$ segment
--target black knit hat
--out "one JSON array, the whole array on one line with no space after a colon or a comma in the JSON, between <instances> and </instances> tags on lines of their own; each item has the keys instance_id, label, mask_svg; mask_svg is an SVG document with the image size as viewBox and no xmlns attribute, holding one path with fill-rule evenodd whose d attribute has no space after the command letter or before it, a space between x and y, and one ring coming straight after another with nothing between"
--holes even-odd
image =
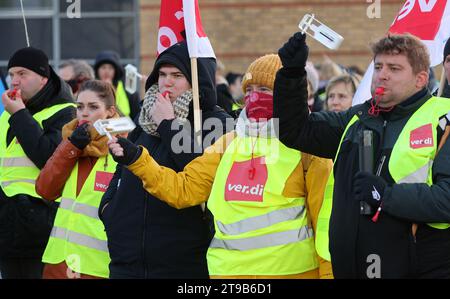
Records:
<instances>
[{"instance_id":1,"label":"black knit hat","mask_svg":"<svg viewBox=\"0 0 450 299\"><path fill-rule=\"evenodd\" d=\"M15 52L9 60L8 66L8 70L13 67L23 67L32 71L44 77L50 78L50 68L47 55L41 50L31 47L27 47L19 50Z\"/></svg>"},{"instance_id":2,"label":"black knit hat","mask_svg":"<svg viewBox=\"0 0 450 299\"><path fill-rule=\"evenodd\" d=\"M443 54L444 54L443 59L444 63L446 58L449 54L450 56L450 38L449 38L446 43L445 46Z\"/></svg>"},{"instance_id":3,"label":"black knit hat","mask_svg":"<svg viewBox=\"0 0 450 299\"><path fill-rule=\"evenodd\" d=\"M159 74L159 70L164 64L168 64L174 66L180 70L186 78L190 84L192 84L191 73L191 64L187 45L186 41L182 41L173 45L159 55L155 62L153 70L147 79L145 86L145 90L147 90L154 84L158 82Z\"/></svg>"}]
</instances>

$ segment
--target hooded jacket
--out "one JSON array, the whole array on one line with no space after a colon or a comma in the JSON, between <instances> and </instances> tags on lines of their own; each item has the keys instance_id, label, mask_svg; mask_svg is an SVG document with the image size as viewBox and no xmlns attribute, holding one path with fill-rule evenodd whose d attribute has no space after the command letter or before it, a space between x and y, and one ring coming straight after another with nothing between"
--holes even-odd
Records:
<instances>
[{"instance_id":1,"label":"hooded jacket","mask_svg":"<svg viewBox=\"0 0 450 299\"><path fill-rule=\"evenodd\" d=\"M121 64L119 54L114 51L107 50L101 52L97 54L94 65L95 78L99 79L98 68L99 70L100 66L107 63L112 65L115 70L113 81L113 85L117 88L118 82L121 81L123 82L125 79L125 72L123 67ZM125 90L127 97L129 101L130 109L130 117L133 119L138 115L140 107L140 100L138 91L132 94Z\"/></svg>"},{"instance_id":2,"label":"hooded jacket","mask_svg":"<svg viewBox=\"0 0 450 299\"><path fill-rule=\"evenodd\" d=\"M110 278L208 278L206 259L206 251L211 237L208 227L208 223L200 206L196 206L182 210L175 209L151 195L144 189L141 180L126 168L118 165L116 172L100 204L99 213L106 230L111 260ZM183 128L177 127L177 119L162 121L157 130L161 138L146 134L139 125L128 137L131 141L146 148L158 163L179 172L193 159L202 153L183 152L179 153L172 150L172 141L182 134ZM215 59L200 58L198 62L199 72L200 105L202 110L202 120L215 119L225 128L225 122L228 115L217 107L214 86ZM186 45L177 44L162 53L158 58L146 84L147 88L157 82L159 67L167 63L179 68L190 82L190 63ZM192 105L188 117L191 128L189 130L187 145L192 149L193 123ZM203 129L203 139L212 131Z\"/></svg>"},{"instance_id":3,"label":"hooded jacket","mask_svg":"<svg viewBox=\"0 0 450 299\"><path fill-rule=\"evenodd\" d=\"M40 170L52 155L61 140L61 130L64 125L75 117L75 107L64 108L42 123L42 129L32 116L45 108L64 103L73 103L72 93L69 86L57 76L55 72L50 67L50 77L46 85L31 99L26 104L26 109L19 110L10 117L9 121L10 127L7 133L7 145L16 137L28 157ZM7 197L0 187L0 258L40 258L45 248L51 230L57 207L57 203L47 203L41 199L21 194L11 197Z\"/></svg>"}]
</instances>

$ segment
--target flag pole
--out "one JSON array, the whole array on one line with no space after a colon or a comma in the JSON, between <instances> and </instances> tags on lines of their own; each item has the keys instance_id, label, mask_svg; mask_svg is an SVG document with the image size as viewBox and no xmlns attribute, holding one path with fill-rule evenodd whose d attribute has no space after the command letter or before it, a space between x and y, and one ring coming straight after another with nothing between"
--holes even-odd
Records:
<instances>
[{"instance_id":1,"label":"flag pole","mask_svg":"<svg viewBox=\"0 0 450 299\"><path fill-rule=\"evenodd\" d=\"M194 119L194 137L198 144L202 149L202 138L201 117L201 113L199 99L198 77L197 58L192 56L191 61L191 65L192 87L193 97ZM206 204L201 202L201 208L204 213L206 209ZM195 144L194 149L195 151Z\"/></svg>"},{"instance_id":2,"label":"flag pole","mask_svg":"<svg viewBox=\"0 0 450 299\"><path fill-rule=\"evenodd\" d=\"M445 87L446 79L445 73L445 69L443 67L441 74L440 85L437 93L437 97L441 97L443 93Z\"/></svg>"},{"instance_id":3,"label":"flag pole","mask_svg":"<svg viewBox=\"0 0 450 299\"><path fill-rule=\"evenodd\" d=\"M191 61L191 65L192 87L193 97L194 119L194 137L197 142L198 146L202 146L201 115L200 105L199 98L198 73L197 64L197 58L192 56Z\"/></svg>"}]
</instances>

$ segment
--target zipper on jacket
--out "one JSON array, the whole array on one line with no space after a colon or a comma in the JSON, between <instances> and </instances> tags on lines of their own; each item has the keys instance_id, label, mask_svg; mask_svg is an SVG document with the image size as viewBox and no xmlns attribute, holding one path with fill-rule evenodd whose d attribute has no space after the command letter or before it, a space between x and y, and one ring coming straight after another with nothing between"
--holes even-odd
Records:
<instances>
[{"instance_id":1,"label":"zipper on jacket","mask_svg":"<svg viewBox=\"0 0 450 299\"><path fill-rule=\"evenodd\" d=\"M382 153L383 151L383 145L385 132L387 125L387 120L384 120L383 125L382 133L380 139L380 144L379 146ZM386 159L386 155L382 155L382 156L379 161L378 167L376 172L376 176L380 176L384 163Z\"/></svg>"},{"instance_id":2,"label":"zipper on jacket","mask_svg":"<svg viewBox=\"0 0 450 299\"><path fill-rule=\"evenodd\" d=\"M385 161L386 157L386 155L383 155L380 160L380 161L376 174L376 176L380 176L381 171Z\"/></svg>"}]
</instances>

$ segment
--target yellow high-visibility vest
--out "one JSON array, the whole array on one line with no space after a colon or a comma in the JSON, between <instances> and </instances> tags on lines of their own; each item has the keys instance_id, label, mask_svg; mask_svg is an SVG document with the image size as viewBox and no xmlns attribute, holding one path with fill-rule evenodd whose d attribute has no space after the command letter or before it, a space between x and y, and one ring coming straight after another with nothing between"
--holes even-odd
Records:
<instances>
[{"instance_id":1,"label":"yellow high-visibility vest","mask_svg":"<svg viewBox=\"0 0 450 299\"><path fill-rule=\"evenodd\" d=\"M115 171L117 164L109 154L107 157L100 157L97 161L86 180L78 196L76 194L78 171L78 163L77 163L65 185L62 194L60 205L58 209L51 234L42 259L43 263L54 264L58 264L65 261L69 268L75 272L105 278L109 277L109 265L110 259L107 244L107 239L104 226L102 222L98 217L98 208L103 195L109 185L109 181Z\"/></svg>"},{"instance_id":2,"label":"yellow high-visibility vest","mask_svg":"<svg viewBox=\"0 0 450 299\"><path fill-rule=\"evenodd\" d=\"M116 104L120 111L125 116L129 116L131 112L129 100L124 88L122 81L119 81L117 86L116 93Z\"/></svg>"},{"instance_id":3,"label":"yellow high-visibility vest","mask_svg":"<svg viewBox=\"0 0 450 299\"><path fill-rule=\"evenodd\" d=\"M287 180L300 162L302 152L285 147L277 138L243 138L236 136L224 153L217 170L211 193L208 200L208 207L214 216L215 234L207 253L207 262L210 275L285 275L302 273L318 268L318 260L315 252L313 230L308 220L304 197L288 198L282 195ZM248 172L245 167L252 163L252 150L255 163L260 163L257 167L257 178L253 180L244 180ZM232 182L238 177L236 171L244 175L244 179ZM266 180L259 179L260 174L266 176Z\"/></svg>"},{"instance_id":4,"label":"yellow high-visibility vest","mask_svg":"<svg viewBox=\"0 0 450 299\"><path fill-rule=\"evenodd\" d=\"M19 194L25 194L37 198L41 198L35 191L35 183L40 171L29 158L28 158L16 137L12 141L8 146L7 143L7 133L9 129L9 121L10 115L8 112L4 111L0 117L0 186L5 194L9 197ZM45 120L53 116L54 114L67 107L75 107L75 104L69 103L51 106L33 115L33 118L37 121L41 128L43 128L42 123Z\"/></svg>"}]
</instances>

